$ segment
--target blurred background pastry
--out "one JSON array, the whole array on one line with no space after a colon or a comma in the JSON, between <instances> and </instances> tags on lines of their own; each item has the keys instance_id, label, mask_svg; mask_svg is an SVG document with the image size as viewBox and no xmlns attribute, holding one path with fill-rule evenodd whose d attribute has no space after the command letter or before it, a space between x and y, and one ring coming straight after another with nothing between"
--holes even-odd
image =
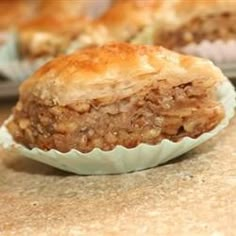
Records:
<instances>
[{"instance_id":1,"label":"blurred background pastry","mask_svg":"<svg viewBox=\"0 0 236 236\"><path fill-rule=\"evenodd\" d=\"M22 81L32 73L37 68L53 57L71 52L83 47L103 43L103 31L103 27L98 27L98 31L92 26L94 23L93 19L104 13L111 3L111 0L101 0L97 1L91 0L17 0L19 1L14 1L10 4L3 4L1 10L6 12L11 5L17 9L25 7L29 10L29 14L27 14L27 19L17 21L17 19L13 19L7 29L9 37L4 46L0 48L0 75L14 81ZM89 33L84 33L80 40L80 33L89 31ZM21 10L20 14L26 15Z\"/></svg>"},{"instance_id":2,"label":"blurred background pastry","mask_svg":"<svg viewBox=\"0 0 236 236\"><path fill-rule=\"evenodd\" d=\"M106 27L115 40L120 41L124 41L133 43L161 45L170 49L186 53L208 58L218 63L227 62L232 62L236 61L236 31L235 26L236 4L236 0L177 0L168 1L160 0L126 0L128 1L116 0L108 11L97 20Z\"/></svg>"},{"instance_id":3,"label":"blurred background pastry","mask_svg":"<svg viewBox=\"0 0 236 236\"><path fill-rule=\"evenodd\" d=\"M162 4L163 4L163 0L144 0L146 1L140 0L116 0L108 11L100 17L97 21L106 26L113 36L117 41L127 41L125 42L131 41L136 34L141 32L144 28L144 27L149 25L153 23Z\"/></svg>"},{"instance_id":4,"label":"blurred background pastry","mask_svg":"<svg viewBox=\"0 0 236 236\"><path fill-rule=\"evenodd\" d=\"M159 33L155 42L163 45L171 49L180 48L189 44L190 43L199 43L204 40L215 41L219 39L225 41L233 39L236 39L236 28L235 24L236 20L236 1L232 0L212 0L208 1L200 0L181 0L173 2L173 9L175 12L176 17L172 24L165 28L163 28L163 31Z\"/></svg>"},{"instance_id":5,"label":"blurred background pastry","mask_svg":"<svg viewBox=\"0 0 236 236\"><path fill-rule=\"evenodd\" d=\"M95 18L99 16L108 9L112 1L113 0L59 0L38 0L39 2L38 11L40 15L45 15L50 16L52 15L58 17L62 17L66 15L73 16L84 15L88 16L92 18Z\"/></svg>"},{"instance_id":6,"label":"blurred background pastry","mask_svg":"<svg viewBox=\"0 0 236 236\"><path fill-rule=\"evenodd\" d=\"M68 47L73 40L78 37L79 34L89 21L88 19L84 17L63 15L63 17L49 16L48 15L36 18L22 25L21 26L19 32L19 45L20 55L22 59L50 58L57 56L66 52Z\"/></svg>"},{"instance_id":7,"label":"blurred background pastry","mask_svg":"<svg viewBox=\"0 0 236 236\"><path fill-rule=\"evenodd\" d=\"M79 36L69 47L69 52L73 52L75 49L94 46L101 45L112 42L127 42L134 43L136 38L145 33L147 28L148 28L154 24L155 22L157 26L161 21L161 15L160 13L162 8L165 5L163 0L113 0L110 8L109 8L99 17L91 22L85 27L83 31Z\"/></svg>"},{"instance_id":8,"label":"blurred background pastry","mask_svg":"<svg viewBox=\"0 0 236 236\"><path fill-rule=\"evenodd\" d=\"M80 34L88 29L89 31L89 38L92 38L88 43L82 43L82 45L92 44L96 44L96 39L92 39L95 31L97 27L93 27L92 19L95 18L108 8L111 1L107 0L96 1L92 0L39 0L37 8L37 16L23 24L19 28L19 48L22 59L32 59L46 57L54 57L72 50L78 49L84 47L79 44L80 39L78 39ZM104 34L98 28L98 33Z\"/></svg>"},{"instance_id":9,"label":"blurred background pastry","mask_svg":"<svg viewBox=\"0 0 236 236\"><path fill-rule=\"evenodd\" d=\"M37 4L37 0L36 1L24 0L1 0L0 3L0 17L1 15L0 22L0 44L4 43L7 40L8 36L8 31L16 27L17 24L24 22L32 18L33 16L33 12Z\"/></svg>"},{"instance_id":10,"label":"blurred background pastry","mask_svg":"<svg viewBox=\"0 0 236 236\"><path fill-rule=\"evenodd\" d=\"M173 2L171 11L173 11L174 16L172 22L167 24L158 32L154 36L154 44L160 44L167 48L176 50L182 52L208 58L218 63L232 62L236 61L236 28L235 24L236 20L236 0L211 0L207 1L201 0L178 0Z\"/></svg>"}]
</instances>

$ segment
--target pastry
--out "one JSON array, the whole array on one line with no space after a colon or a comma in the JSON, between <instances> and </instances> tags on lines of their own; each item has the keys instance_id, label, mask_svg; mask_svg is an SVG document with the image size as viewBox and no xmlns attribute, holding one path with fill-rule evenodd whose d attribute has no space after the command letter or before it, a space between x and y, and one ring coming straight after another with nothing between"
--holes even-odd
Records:
<instances>
[{"instance_id":1,"label":"pastry","mask_svg":"<svg viewBox=\"0 0 236 236\"><path fill-rule=\"evenodd\" d=\"M44 15L48 16L52 15L52 11L53 12L53 16L57 16L58 17L66 15L73 16L84 15L88 16L93 17L97 16L100 12L100 14L109 7L111 0L101 0L97 1L91 0L40 0L40 2L38 8L39 15Z\"/></svg>"},{"instance_id":2,"label":"pastry","mask_svg":"<svg viewBox=\"0 0 236 236\"><path fill-rule=\"evenodd\" d=\"M60 18L52 16L45 17L40 17L33 20L21 26L20 31L19 37L20 41L20 46L21 54L23 58L34 58L46 56L46 57L50 57L58 55L65 51L70 41L77 36L82 29L83 25L87 23L87 19L82 17L72 17Z\"/></svg>"},{"instance_id":3,"label":"pastry","mask_svg":"<svg viewBox=\"0 0 236 236\"><path fill-rule=\"evenodd\" d=\"M109 6L109 0L103 0L99 1L99 6L92 0L40 0L37 6L37 17L20 26L19 33L19 46L22 58L24 59L49 58L73 51L83 47L102 44L108 41L112 41L107 29L102 24L91 20L89 16L94 17L94 8L96 8L96 14L104 8ZM52 16L51 12L55 12Z\"/></svg>"},{"instance_id":4,"label":"pastry","mask_svg":"<svg viewBox=\"0 0 236 236\"><path fill-rule=\"evenodd\" d=\"M236 28L235 24L236 20L236 0L187 0L176 0L172 2L172 7L170 11L174 12L175 17L173 17L173 21L169 24L164 26L162 31L158 32L157 33L154 40L156 44L160 44L171 49L178 49L192 43L198 44L204 40L207 40L213 42L217 40L224 40L222 41L235 40L236 38Z\"/></svg>"},{"instance_id":5,"label":"pastry","mask_svg":"<svg viewBox=\"0 0 236 236\"><path fill-rule=\"evenodd\" d=\"M33 4L31 4L26 0L14 0L8 1L10 0L1 0L0 5L0 13L1 17L0 24L0 31L7 30L12 27L13 27L18 23L26 20L30 18L32 15Z\"/></svg>"},{"instance_id":6,"label":"pastry","mask_svg":"<svg viewBox=\"0 0 236 236\"><path fill-rule=\"evenodd\" d=\"M10 30L15 28L17 24L21 23L26 21L32 17L32 14L35 4L34 2L30 2L26 0L10 0L12 1L6 0L1 0L0 5L0 14L1 18L0 23L0 44L2 44L7 41L9 34Z\"/></svg>"},{"instance_id":7,"label":"pastry","mask_svg":"<svg viewBox=\"0 0 236 236\"><path fill-rule=\"evenodd\" d=\"M163 3L163 0L144 0L146 1L140 0L116 0L110 9L103 15L97 20L100 24L105 25L113 37L118 41L124 41L129 42L146 27L154 22L158 12Z\"/></svg>"},{"instance_id":8,"label":"pastry","mask_svg":"<svg viewBox=\"0 0 236 236\"><path fill-rule=\"evenodd\" d=\"M116 42L135 42L137 38L141 35L146 33L146 29L150 26L160 18L161 7L163 6L163 0L145 0L147 1L139 0L115 0L110 8L100 17L91 22L86 26L81 34L69 45L68 50L70 52L72 52L79 48L89 47L94 46L102 45L107 43ZM145 40L144 43L148 43Z\"/></svg>"},{"instance_id":9,"label":"pastry","mask_svg":"<svg viewBox=\"0 0 236 236\"><path fill-rule=\"evenodd\" d=\"M217 63L235 62L236 58L235 49L236 51L236 30L234 24L236 17L236 0L186 0L158 1L142 1L134 0L124 1L118 0L113 6L100 20L109 30L117 41L124 41L132 43L145 44L161 45L167 48L188 54L196 55L201 57L205 57L212 60ZM143 7L138 8L139 4L143 4Z\"/></svg>"},{"instance_id":10,"label":"pastry","mask_svg":"<svg viewBox=\"0 0 236 236\"><path fill-rule=\"evenodd\" d=\"M45 57L53 57L65 53L70 42L74 40L78 36L82 29L83 29L84 25L88 23L88 19L84 17L78 17L66 16L62 17L48 16L42 16L34 19L22 25L21 26L19 32L19 39L20 51L22 58L27 59L33 59Z\"/></svg>"},{"instance_id":11,"label":"pastry","mask_svg":"<svg viewBox=\"0 0 236 236\"><path fill-rule=\"evenodd\" d=\"M185 137L195 138L202 134L211 130L220 123L225 114L223 106L218 100L216 92L218 84L222 82L225 78L219 69L209 61L205 59L177 54L161 47L134 45L123 43L112 43L104 46L84 49L71 55L64 55L56 58L42 67L20 86L20 98L14 110L12 119L8 125L8 129L16 141L30 148L37 147L44 150L55 149L64 153L74 148L85 153L97 148L107 151L114 149L118 144L128 148L133 148L141 143L145 143L154 145L165 139L178 142Z\"/></svg>"},{"instance_id":12,"label":"pastry","mask_svg":"<svg viewBox=\"0 0 236 236\"><path fill-rule=\"evenodd\" d=\"M74 19L75 16L68 18L69 10L65 10L68 3L67 1L60 1L61 5L60 4L54 7L55 2L53 0L49 1L40 0L45 4L46 11L41 10L42 17L27 23L20 31L20 46L23 58L35 58L45 56L56 56L62 53L72 52L81 48L101 45L112 42L134 42L139 35L146 33L146 28L148 28L161 17L162 7L164 7L163 0L149 0L145 1L139 0L116 0L110 8L100 17L94 20L85 20L85 18L81 17L81 22L72 24L76 27L71 27L72 23L70 23L71 18ZM62 30L68 28L74 28L73 36L68 39ZM53 46L58 44L58 40L62 42L62 48L54 49ZM57 9L58 14L51 16L49 14L52 10L47 9ZM41 52L41 49L46 47L49 52ZM60 33L54 35L52 31L60 31ZM80 1L78 1L76 6L81 7ZM74 15L73 12L69 15ZM43 32L43 27L46 32Z\"/></svg>"}]
</instances>

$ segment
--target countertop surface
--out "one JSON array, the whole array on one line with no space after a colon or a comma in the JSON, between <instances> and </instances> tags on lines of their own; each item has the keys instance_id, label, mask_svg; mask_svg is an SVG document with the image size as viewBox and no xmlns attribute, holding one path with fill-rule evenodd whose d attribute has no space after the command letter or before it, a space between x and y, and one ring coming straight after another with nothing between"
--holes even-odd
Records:
<instances>
[{"instance_id":1,"label":"countertop surface","mask_svg":"<svg viewBox=\"0 0 236 236\"><path fill-rule=\"evenodd\" d=\"M121 175L99 176L78 176L57 170L53 168L19 156L15 156L0 149L0 235L131 235L195 235L230 236L236 235L236 118L234 118L229 126L216 137L183 156L165 165L140 172ZM0 123L8 116L13 103L2 102L0 106Z\"/></svg>"}]
</instances>

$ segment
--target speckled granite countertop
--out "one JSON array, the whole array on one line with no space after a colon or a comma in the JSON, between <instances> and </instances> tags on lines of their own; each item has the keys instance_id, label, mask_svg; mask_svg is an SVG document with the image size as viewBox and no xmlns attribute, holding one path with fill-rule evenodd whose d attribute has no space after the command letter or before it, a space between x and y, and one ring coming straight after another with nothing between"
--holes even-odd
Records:
<instances>
[{"instance_id":1,"label":"speckled granite countertop","mask_svg":"<svg viewBox=\"0 0 236 236\"><path fill-rule=\"evenodd\" d=\"M236 118L234 118L229 127L218 136L178 159L163 166L131 174L107 176L87 176L87 177L72 175L22 157L10 155L0 149L0 235L131 235L195 235L230 236L236 235ZM0 104L0 123L9 113L10 105Z\"/></svg>"}]
</instances>

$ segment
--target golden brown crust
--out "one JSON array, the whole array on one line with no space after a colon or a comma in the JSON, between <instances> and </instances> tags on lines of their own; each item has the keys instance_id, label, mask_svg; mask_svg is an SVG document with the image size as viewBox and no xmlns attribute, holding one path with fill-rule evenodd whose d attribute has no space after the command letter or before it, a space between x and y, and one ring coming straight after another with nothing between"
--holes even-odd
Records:
<instances>
[{"instance_id":1,"label":"golden brown crust","mask_svg":"<svg viewBox=\"0 0 236 236\"><path fill-rule=\"evenodd\" d=\"M20 47L22 56L28 58L33 58L43 56L55 56L61 53L64 53L70 42L72 40L78 36L81 31L88 22L88 19L84 17L76 17L66 16L62 17L48 16L42 16L34 19L22 25L21 24L19 37L20 41Z\"/></svg>"},{"instance_id":2,"label":"golden brown crust","mask_svg":"<svg viewBox=\"0 0 236 236\"><path fill-rule=\"evenodd\" d=\"M169 84L187 83L200 78L204 78L215 82L225 78L220 70L209 61L204 59L188 56L181 55L165 49L161 47L134 45L122 43L120 44L112 44L90 49L86 49L70 55L58 57L45 65L40 69L29 79L24 82L20 89L20 95L23 100L31 97L35 98L42 103L48 105L65 105L72 104L76 102L95 102L100 105L112 103L116 101L130 96L140 91L145 88L151 88L157 83L162 80L167 80Z\"/></svg>"},{"instance_id":3,"label":"golden brown crust","mask_svg":"<svg viewBox=\"0 0 236 236\"><path fill-rule=\"evenodd\" d=\"M1 0L0 5L0 14L1 18L0 23L0 30L7 30L10 28L15 26L15 25L25 21L32 17L32 13L34 5L33 1L30 2L26 0L10 0L12 1L6 0Z\"/></svg>"},{"instance_id":4,"label":"golden brown crust","mask_svg":"<svg viewBox=\"0 0 236 236\"><path fill-rule=\"evenodd\" d=\"M50 16L42 16L35 18L25 23L20 26L20 30L22 34L27 33L47 32L52 33L57 33L74 32L82 27L82 25L86 23L88 19L84 17L76 17L66 16L62 17Z\"/></svg>"},{"instance_id":5,"label":"golden brown crust","mask_svg":"<svg viewBox=\"0 0 236 236\"><path fill-rule=\"evenodd\" d=\"M109 7L111 0L59 0L40 0L40 1L38 5L38 9L39 15L44 16L51 16L51 15L59 17L67 15L68 16L79 16L84 15L89 16L93 18L96 17Z\"/></svg>"},{"instance_id":6,"label":"golden brown crust","mask_svg":"<svg viewBox=\"0 0 236 236\"><path fill-rule=\"evenodd\" d=\"M236 12L236 10L234 6L236 6L236 2L233 0L187 0L189 1L183 0L174 0L177 2L174 4L177 14L182 15L186 14L187 15L192 13L190 12L195 12L195 14L209 14L209 12L221 12L227 10L231 11Z\"/></svg>"},{"instance_id":7,"label":"golden brown crust","mask_svg":"<svg viewBox=\"0 0 236 236\"><path fill-rule=\"evenodd\" d=\"M162 0L144 0L146 1L140 0L117 0L109 10L102 16L98 20L99 23L106 26L116 40L126 41L132 37L145 26L152 24L163 2Z\"/></svg>"}]
</instances>

